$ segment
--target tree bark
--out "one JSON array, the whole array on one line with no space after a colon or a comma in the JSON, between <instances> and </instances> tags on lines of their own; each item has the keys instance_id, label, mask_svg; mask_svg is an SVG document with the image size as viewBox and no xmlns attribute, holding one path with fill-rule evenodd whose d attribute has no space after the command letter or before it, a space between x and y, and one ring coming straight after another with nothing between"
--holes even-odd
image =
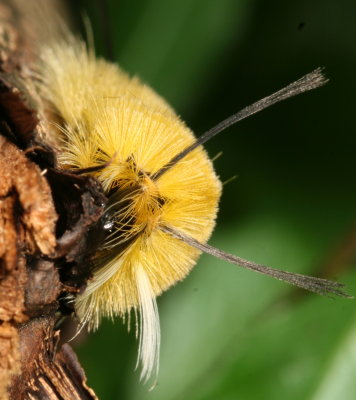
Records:
<instances>
[{"instance_id":1,"label":"tree bark","mask_svg":"<svg viewBox=\"0 0 356 400\"><path fill-rule=\"evenodd\" d=\"M41 142L43 130L36 108L36 95L31 77L26 71L31 53L31 42L24 36L26 30L13 0L0 3L0 399L96 399L95 393L86 385L86 377L71 347L67 344L60 344L61 329L56 327L59 316L73 311L66 301L68 297L84 290L86 281L90 275L89 266L91 253L87 244L90 230L102 215L105 199L97 182L89 177L80 176L56 168L55 155L49 146Z\"/></svg>"}]
</instances>

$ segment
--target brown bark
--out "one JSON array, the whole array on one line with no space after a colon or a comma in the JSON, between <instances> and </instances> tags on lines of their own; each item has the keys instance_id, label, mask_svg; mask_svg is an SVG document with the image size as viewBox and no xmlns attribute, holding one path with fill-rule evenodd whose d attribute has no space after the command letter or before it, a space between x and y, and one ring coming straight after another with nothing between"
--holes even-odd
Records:
<instances>
[{"instance_id":1,"label":"brown bark","mask_svg":"<svg viewBox=\"0 0 356 400\"><path fill-rule=\"evenodd\" d=\"M14 7L15 2L3 1L0 5L0 399L96 399L95 393L86 385L86 379L74 353L68 344L60 345L60 329L55 328L60 313L72 311L63 299L82 291L90 274L88 269L90 254L87 243L90 229L100 219L105 201L99 185L92 179L56 169L54 155L50 148L41 142L41 125L36 108L36 94L30 90L34 87L25 71L31 52L31 44L24 36L25 29L21 21L21 16Z\"/></svg>"}]
</instances>

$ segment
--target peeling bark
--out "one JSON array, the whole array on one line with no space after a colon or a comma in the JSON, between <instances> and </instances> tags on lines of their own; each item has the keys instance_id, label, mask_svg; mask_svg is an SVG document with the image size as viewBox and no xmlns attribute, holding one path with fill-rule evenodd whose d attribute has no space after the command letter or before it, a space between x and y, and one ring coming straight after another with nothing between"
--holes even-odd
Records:
<instances>
[{"instance_id":1,"label":"peeling bark","mask_svg":"<svg viewBox=\"0 0 356 400\"><path fill-rule=\"evenodd\" d=\"M90 276L90 257L95 250L88 239L91 231L102 215L106 200L99 185L93 178L75 175L68 171L56 169L54 154L47 144L42 143L43 129L36 107L37 99L26 66L31 53L31 42L24 37L25 29L21 21L21 15L15 7L20 1L1 1L0 8L0 399L96 399L94 392L87 386L85 375L74 353L68 344L59 345L61 332L56 326L59 315L73 311L63 299L84 290L87 280Z\"/></svg>"},{"instance_id":2,"label":"peeling bark","mask_svg":"<svg viewBox=\"0 0 356 400\"><path fill-rule=\"evenodd\" d=\"M22 363L22 370L21 374L14 378L10 390L10 399L49 399L53 400L64 399L86 399L91 400L96 398L95 393L86 385L86 378L74 352L68 344L65 344L58 350L59 331L54 329L55 318L48 317L44 317L30 320L27 324L23 324L20 330Z\"/></svg>"}]
</instances>

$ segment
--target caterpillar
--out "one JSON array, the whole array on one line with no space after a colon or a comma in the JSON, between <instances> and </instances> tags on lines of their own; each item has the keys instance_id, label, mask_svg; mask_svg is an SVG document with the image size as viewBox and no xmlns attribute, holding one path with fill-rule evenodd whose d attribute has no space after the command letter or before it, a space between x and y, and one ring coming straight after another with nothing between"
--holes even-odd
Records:
<instances>
[{"instance_id":1,"label":"caterpillar","mask_svg":"<svg viewBox=\"0 0 356 400\"><path fill-rule=\"evenodd\" d=\"M108 199L105 212L100 222L105 235L90 266L93 272L85 291L75 299L75 312L82 326L86 325L91 330L97 329L102 318L119 316L123 318L133 310L136 316L139 341L138 362L141 366L141 379L146 382L158 373L160 338L160 328L156 297L187 276L202 252L207 253L237 265L272 277L318 294L348 297L341 283L280 270L254 263L212 247L207 243L214 229L222 185L204 148L203 144L230 126L278 102L323 85L326 81L319 68L276 92L243 109L215 126L197 138L165 100L137 78L132 78L114 64L96 57L93 49L71 34L66 34L64 38L58 38L40 47L34 66L39 83L38 92L45 105L48 129L54 132L59 167L90 174L100 182Z\"/></svg>"}]
</instances>

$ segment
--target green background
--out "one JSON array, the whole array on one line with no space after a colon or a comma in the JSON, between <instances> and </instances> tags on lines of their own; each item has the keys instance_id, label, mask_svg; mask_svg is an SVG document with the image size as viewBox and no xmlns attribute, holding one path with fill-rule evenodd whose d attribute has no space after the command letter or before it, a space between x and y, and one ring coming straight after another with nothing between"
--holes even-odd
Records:
<instances>
[{"instance_id":1,"label":"green background","mask_svg":"<svg viewBox=\"0 0 356 400\"><path fill-rule=\"evenodd\" d=\"M100 5L104 2L82 0L74 11L78 21L84 10L92 21L98 54L107 54L105 43L110 36L115 60L130 73L139 76L167 99L197 135L238 110L320 66L324 67L330 81L325 87L281 103L229 129L206 145L211 157L223 150L223 155L214 163L223 182L236 174L238 178L224 187L217 227L210 243L225 250L254 261L296 272L321 275L345 282L350 292L356 294L355 250L356 246L355 130L356 88L356 2L349 0L248 1L244 0L164 0L108 1L106 11ZM354 400L356 391L356 300L332 299L297 291L285 284L232 266L208 256L203 256L187 279L159 298L162 335L161 363L158 385L151 393L139 380L139 371L134 372L137 346L133 331L129 334L119 319L113 323L105 321L97 332L81 338L76 348L89 380L100 399L205 400L266 400L271 399Z\"/></svg>"}]
</instances>

